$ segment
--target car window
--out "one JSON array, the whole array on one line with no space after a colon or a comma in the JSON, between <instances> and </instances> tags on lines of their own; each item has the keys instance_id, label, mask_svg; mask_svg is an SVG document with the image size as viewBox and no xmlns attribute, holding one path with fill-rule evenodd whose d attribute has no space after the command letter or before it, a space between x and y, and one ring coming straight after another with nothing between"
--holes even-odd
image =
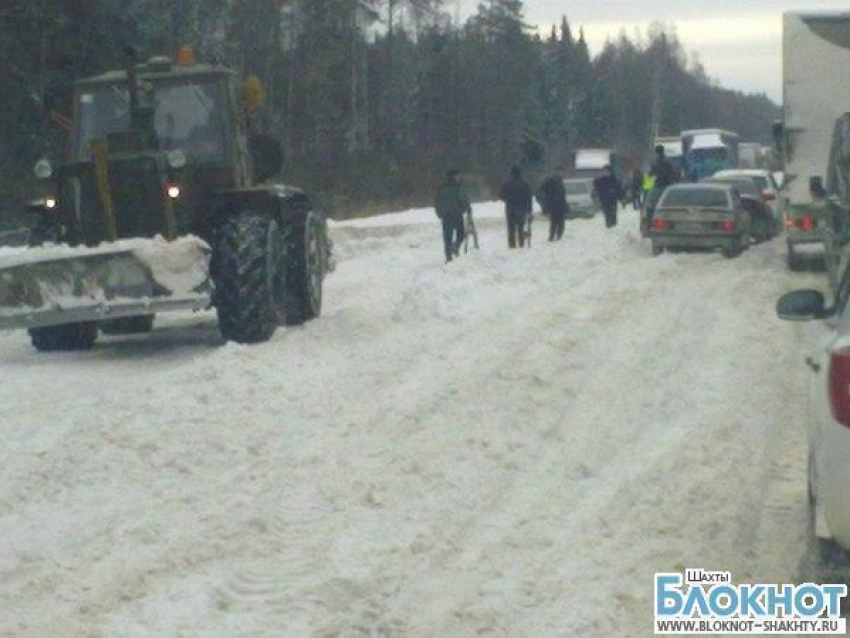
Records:
<instances>
[{"instance_id":1,"label":"car window","mask_svg":"<svg viewBox=\"0 0 850 638\"><path fill-rule=\"evenodd\" d=\"M767 178L762 176L751 176L750 178L756 185L760 190L764 191L769 189L770 185Z\"/></svg>"},{"instance_id":2,"label":"car window","mask_svg":"<svg viewBox=\"0 0 850 638\"><path fill-rule=\"evenodd\" d=\"M590 193L590 188L588 182L572 181L568 181L564 183L565 189L567 195L586 195Z\"/></svg>"},{"instance_id":3,"label":"car window","mask_svg":"<svg viewBox=\"0 0 850 638\"><path fill-rule=\"evenodd\" d=\"M742 195L753 197L757 197L760 193L760 191L753 179L748 177L746 178L740 178L725 177L721 178L715 178L710 180L706 180L706 183L727 184L732 186Z\"/></svg>"},{"instance_id":4,"label":"car window","mask_svg":"<svg viewBox=\"0 0 850 638\"><path fill-rule=\"evenodd\" d=\"M693 208L697 207L730 209L728 190L719 188L670 188L664 194L659 204L659 208Z\"/></svg>"},{"instance_id":5,"label":"car window","mask_svg":"<svg viewBox=\"0 0 850 638\"><path fill-rule=\"evenodd\" d=\"M774 174L770 173L769 174L769 180L772 188L777 191L781 190L781 186L779 181L776 178Z\"/></svg>"}]
</instances>

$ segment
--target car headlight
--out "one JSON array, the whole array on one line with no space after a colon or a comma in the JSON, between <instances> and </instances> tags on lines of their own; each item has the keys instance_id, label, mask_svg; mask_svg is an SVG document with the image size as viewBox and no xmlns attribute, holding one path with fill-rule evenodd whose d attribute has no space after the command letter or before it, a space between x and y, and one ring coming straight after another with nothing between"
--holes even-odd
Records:
<instances>
[{"instance_id":1,"label":"car headlight","mask_svg":"<svg viewBox=\"0 0 850 638\"><path fill-rule=\"evenodd\" d=\"M167 152L166 158L170 167L174 169L181 169L186 165L187 161L185 153L182 150L176 149Z\"/></svg>"},{"instance_id":2,"label":"car headlight","mask_svg":"<svg viewBox=\"0 0 850 638\"><path fill-rule=\"evenodd\" d=\"M36 163L34 168L34 172L37 178L42 180L46 180L52 177L53 173L53 168L51 163L47 158L42 158Z\"/></svg>"}]
</instances>

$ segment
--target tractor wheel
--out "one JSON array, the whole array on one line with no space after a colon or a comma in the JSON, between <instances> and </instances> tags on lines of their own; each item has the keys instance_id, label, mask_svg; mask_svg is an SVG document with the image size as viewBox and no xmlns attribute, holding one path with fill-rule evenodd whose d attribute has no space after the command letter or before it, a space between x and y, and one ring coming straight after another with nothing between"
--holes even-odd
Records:
<instances>
[{"instance_id":1,"label":"tractor wheel","mask_svg":"<svg viewBox=\"0 0 850 638\"><path fill-rule=\"evenodd\" d=\"M152 332L155 315L143 315L141 316L127 317L105 321L101 322L99 328L104 334L111 335L121 335L142 334Z\"/></svg>"},{"instance_id":2,"label":"tractor wheel","mask_svg":"<svg viewBox=\"0 0 850 638\"><path fill-rule=\"evenodd\" d=\"M245 211L226 220L220 230L214 256L215 266L212 273L215 284L215 301L221 334L226 340L246 344L268 341L283 320L285 281L285 248L284 239L277 221L268 215Z\"/></svg>"},{"instance_id":3,"label":"tractor wheel","mask_svg":"<svg viewBox=\"0 0 850 638\"><path fill-rule=\"evenodd\" d=\"M84 322L30 329L29 332L33 346L39 351L44 352L73 351L82 351L91 349L97 338L97 322Z\"/></svg>"},{"instance_id":4,"label":"tractor wheel","mask_svg":"<svg viewBox=\"0 0 850 638\"><path fill-rule=\"evenodd\" d=\"M324 226L317 214L311 211L293 227L290 244L290 255L287 266L285 320L287 325L300 325L319 316L321 312L322 298L322 289L326 259L325 236Z\"/></svg>"}]
</instances>

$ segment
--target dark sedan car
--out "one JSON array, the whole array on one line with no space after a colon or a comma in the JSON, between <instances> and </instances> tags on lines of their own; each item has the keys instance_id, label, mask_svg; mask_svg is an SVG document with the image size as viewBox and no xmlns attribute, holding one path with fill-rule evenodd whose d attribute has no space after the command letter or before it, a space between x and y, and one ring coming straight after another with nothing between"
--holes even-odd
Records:
<instances>
[{"instance_id":1,"label":"dark sedan car","mask_svg":"<svg viewBox=\"0 0 850 638\"><path fill-rule=\"evenodd\" d=\"M653 254L659 254L668 248L688 248L719 249L727 257L737 257L750 246L750 216L743 205L739 194L733 186L722 183L674 184L664 192L653 214L649 231Z\"/></svg>"},{"instance_id":2,"label":"dark sedan car","mask_svg":"<svg viewBox=\"0 0 850 638\"><path fill-rule=\"evenodd\" d=\"M740 196L743 206L751 216L751 233L754 240L758 242L767 241L777 236L780 231L780 226L765 198L762 190L754 178L743 175L728 175L722 176L715 176L703 181L703 183L728 184L734 187Z\"/></svg>"}]
</instances>

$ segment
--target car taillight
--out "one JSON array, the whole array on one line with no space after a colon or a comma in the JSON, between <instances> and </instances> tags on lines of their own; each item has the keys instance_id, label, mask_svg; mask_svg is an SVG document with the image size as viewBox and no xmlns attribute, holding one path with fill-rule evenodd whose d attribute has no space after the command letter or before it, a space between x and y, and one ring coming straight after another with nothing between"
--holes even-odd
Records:
<instances>
[{"instance_id":1,"label":"car taillight","mask_svg":"<svg viewBox=\"0 0 850 638\"><path fill-rule=\"evenodd\" d=\"M784 222L784 226L787 228L792 228L796 226L796 223L794 219L789 217L785 217Z\"/></svg>"},{"instance_id":2,"label":"car taillight","mask_svg":"<svg viewBox=\"0 0 850 638\"><path fill-rule=\"evenodd\" d=\"M722 220L718 225L719 229L725 232L731 232L735 230L736 225L734 220Z\"/></svg>"},{"instance_id":3,"label":"car taillight","mask_svg":"<svg viewBox=\"0 0 850 638\"><path fill-rule=\"evenodd\" d=\"M814 229L815 225L814 219L810 215L806 215L798 221L799 228L805 231L809 231Z\"/></svg>"},{"instance_id":4,"label":"car taillight","mask_svg":"<svg viewBox=\"0 0 850 638\"><path fill-rule=\"evenodd\" d=\"M658 218L654 218L652 221L652 228L658 230L665 230L669 228L668 222L664 219Z\"/></svg>"},{"instance_id":5,"label":"car taillight","mask_svg":"<svg viewBox=\"0 0 850 638\"><path fill-rule=\"evenodd\" d=\"M844 348L833 353L831 359L829 373L829 392L833 418L846 427L850 427L850 348Z\"/></svg>"}]
</instances>

